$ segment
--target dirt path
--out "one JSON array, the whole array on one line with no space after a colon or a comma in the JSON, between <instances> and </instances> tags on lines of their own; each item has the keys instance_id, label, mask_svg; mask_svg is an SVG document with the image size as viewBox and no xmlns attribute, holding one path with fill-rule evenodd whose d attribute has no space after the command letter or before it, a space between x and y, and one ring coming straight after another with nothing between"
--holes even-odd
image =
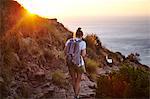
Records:
<instances>
[{"instance_id":1,"label":"dirt path","mask_svg":"<svg viewBox=\"0 0 150 99\"><path fill-rule=\"evenodd\" d=\"M86 99L84 98L88 99L86 98L90 99L94 99L95 95L95 89L93 89L89 88L95 86L95 83L90 81L86 75L82 75L81 85L80 94L81 99ZM66 91L66 95L65 99L73 99L74 95L74 92L71 84L68 86L70 86L70 90L68 90Z\"/></svg>"}]
</instances>

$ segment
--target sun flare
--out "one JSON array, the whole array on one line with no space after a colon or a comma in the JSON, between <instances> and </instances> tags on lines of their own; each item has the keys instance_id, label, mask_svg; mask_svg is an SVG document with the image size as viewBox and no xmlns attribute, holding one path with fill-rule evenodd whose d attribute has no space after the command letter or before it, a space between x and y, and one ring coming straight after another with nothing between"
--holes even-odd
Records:
<instances>
[{"instance_id":1,"label":"sun flare","mask_svg":"<svg viewBox=\"0 0 150 99\"><path fill-rule=\"evenodd\" d=\"M44 17L49 17L47 18L52 17L58 17L61 16L59 15L64 16L60 13L64 12L64 11L66 7L64 6L62 6L59 4L60 2L61 1L57 0L43 0L45 1L37 0L27 0L29 1L25 0L17 0L21 5L25 7L25 9L27 9L30 13L35 14L37 14ZM64 1L63 3L67 4L66 0L62 0L61 2L63 1Z\"/></svg>"},{"instance_id":2,"label":"sun flare","mask_svg":"<svg viewBox=\"0 0 150 99\"><path fill-rule=\"evenodd\" d=\"M149 10L150 2L149 0L15 0L18 2L30 12L30 13L37 14L44 17L51 18L55 18L70 17L79 16L77 17L84 16L107 16L122 15L126 16L131 15L129 16L136 15L147 15L149 14Z\"/></svg>"}]
</instances>

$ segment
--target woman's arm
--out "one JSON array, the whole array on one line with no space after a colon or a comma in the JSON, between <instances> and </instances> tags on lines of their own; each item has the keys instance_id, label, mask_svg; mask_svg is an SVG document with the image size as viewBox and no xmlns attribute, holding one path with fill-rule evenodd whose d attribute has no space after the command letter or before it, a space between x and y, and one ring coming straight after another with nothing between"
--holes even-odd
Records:
<instances>
[{"instance_id":1,"label":"woman's arm","mask_svg":"<svg viewBox=\"0 0 150 99\"><path fill-rule=\"evenodd\" d=\"M81 51L81 55L84 59L86 56L86 49L85 49Z\"/></svg>"}]
</instances>

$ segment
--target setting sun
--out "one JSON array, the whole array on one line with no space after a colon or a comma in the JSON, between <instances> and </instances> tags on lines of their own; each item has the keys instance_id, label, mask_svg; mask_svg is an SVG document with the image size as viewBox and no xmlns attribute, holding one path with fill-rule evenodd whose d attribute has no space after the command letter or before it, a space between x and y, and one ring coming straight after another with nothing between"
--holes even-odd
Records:
<instances>
[{"instance_id":1,"label":"setting sun","mask_svg":"<svg viewBox=\"0 0 150 99\"><path fill-rule=\"evenodd\" d=\"M142 16L145 15L149 15L149 7L150 5L149 0L104 0L106 1L102 0L16 0L25 7L28 11L32 13L37 14L44 17L53 18L73 17L88 16L126 16L134 16L138 15Z\"/></svg>"},{"instance_id":2,"label":"setting sun","mask_svg":"<svg viewBox=\"0 0 150 99\"><path fill-rule=\"evenodd\" d=\"M25 7L30 13L37 14L44 17L55 17L62 12L61 11L61 10L57 8L56 3L55 1L51 0L52 1L48 0L43 1L45 2L38 0L32 0L28 1L24 0L16 0Z\"/></svg>"}]
</instances>

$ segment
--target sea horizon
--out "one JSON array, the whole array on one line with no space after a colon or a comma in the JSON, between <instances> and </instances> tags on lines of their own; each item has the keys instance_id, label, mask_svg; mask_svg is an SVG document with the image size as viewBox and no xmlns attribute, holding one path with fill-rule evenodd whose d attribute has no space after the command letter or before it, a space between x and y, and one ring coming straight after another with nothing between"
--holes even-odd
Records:
<instances>
[{"instance_id":1,"label":"sea horizon","mask_svg":"<svg viewBox=\"0 0 150 99\"><path fill-rule=\"evenodd\" d=\"M96 17L98 18L92 18L80 20L79 18L75 18L72 20L64 20L63 23L68 29L74 32L75 32L78 27L81 27L83 31L86 35L89 34L97 34L100 39L103 45L104 46L110 50L114 52L120 52L124 55L126 56L130 54L131 53L139 53L140 55L140 61L141 63L149 66L150 68L150 60L149 62L150 56L150 34L149 25L150 20L149 20L148 16L142 16L138 17L116 17L110 18L112 17L101 18L103 19Z\"/></svg>"}]
</instances>

